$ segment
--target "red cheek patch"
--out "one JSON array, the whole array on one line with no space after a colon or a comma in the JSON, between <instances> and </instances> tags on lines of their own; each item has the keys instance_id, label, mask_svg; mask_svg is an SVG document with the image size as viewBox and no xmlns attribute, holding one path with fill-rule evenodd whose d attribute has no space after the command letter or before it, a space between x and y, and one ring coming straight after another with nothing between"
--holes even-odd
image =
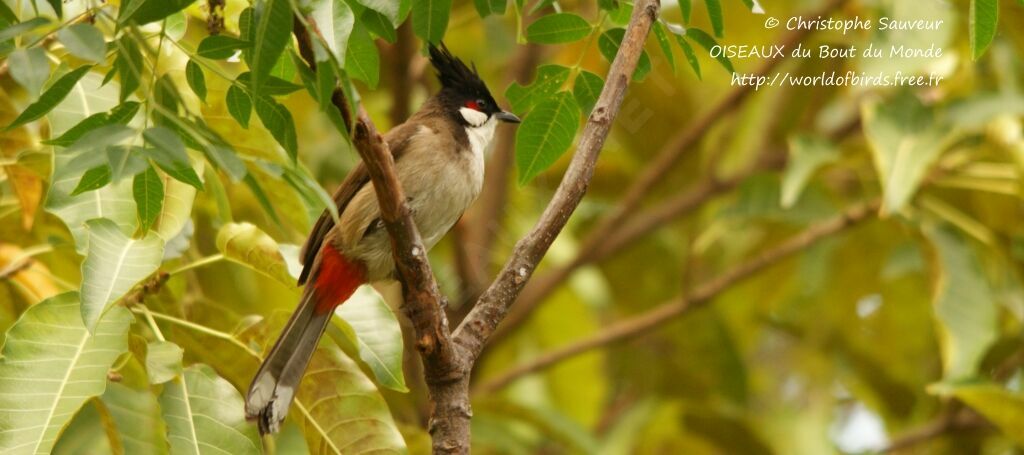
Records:
<instances>
[{"instance_id":1,"label":"red cheek patch","mask_svg":"<svg viewBox=\"0 0 1024 455\"><path fill-rule=\"evenodd\" d=\"M474 101L468 101L465 103L465 107L475 110L479 111L480 110L478 104Z\"/></svg>"}]
</instances>

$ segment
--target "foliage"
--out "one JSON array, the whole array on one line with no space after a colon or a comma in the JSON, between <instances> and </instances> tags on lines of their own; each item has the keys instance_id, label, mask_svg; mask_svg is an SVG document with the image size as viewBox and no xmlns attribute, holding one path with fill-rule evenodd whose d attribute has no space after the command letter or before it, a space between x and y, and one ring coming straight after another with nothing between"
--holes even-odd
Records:
<instances>
[{"instance_id":1,"label":"foliage","mask_svg":"<svg viewBox=\"0 0 1024 455\"><path fill-rule=\"evenodd\" d=\"M1024 404L1020 389L1024 316L1024 128L1024 31L1024 3L984 0L922 8L911 2L854 2L836 16L945 19L946 27L931 34L813 32L805 45L933 42L946 50L941 61L853 59L833 62L784 58L778 71L813 76L832 64L847 70L942 74L943 85L927 88L801 87L743 90L729 77L759 70L765 62L713 54L719 44L774 43L759 0L667 1L646 44L613 134L607 141L587 200L537 274L568 264L575 269L525 325L496 342L473 373L480 384L551 349L607 331L605 326L673 300L857 202L881 200L879 218L815 244L715 296L707 309L695 311L633 343L593 350L474 398L474 446L482 453L816 453L876 451L909 429L963 410L988 424L926 441L928 452L997 451L1023 443ZM488 201L508 200L501 220L486 220L497 241L482 267L489 277L546 202L580 130L596 106L633 11L631 1L229 0L222 6L195 0L0 0L0 328L5 332L0 367L0 453L260 453L268 448L242 413L241 395L298 297L299 246L321 212L338 216L328 193L356 163L344 118L331 99L336 86L389 127L404 119L383 115L415 106L434 86L418 49L442 41L477 66L499 103L523 117L506 160L519 186ZM428 435L422 409L427 398L393 290L364 288L336 313L281 432L272 442L278 453L423 452ZM588 250L616 246L616 234L589 244L586 236L658 159L658 150L683 142L688 125L702 126L695 141L619 228L626 231L647 220L659 220L655 228L611 254ZM465 246L447 239L431 256L457 315ZM311 34L313 66L299 53L293 27ZM770 5L772 18L806 14L794 5ZM868 420L872 437L849 442ZM692 208L677 210L691 193L700 196Z\"/></svg>"}]
</instances>

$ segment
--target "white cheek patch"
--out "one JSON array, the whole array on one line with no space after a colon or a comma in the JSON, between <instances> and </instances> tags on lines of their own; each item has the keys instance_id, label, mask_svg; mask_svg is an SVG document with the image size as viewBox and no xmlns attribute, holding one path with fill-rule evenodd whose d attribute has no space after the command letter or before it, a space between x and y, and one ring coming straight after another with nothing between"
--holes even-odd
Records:
<instances>
[{"instance_id":1,"label":"white cheek patch","mask_svg":"<svg viewBox=\"0 0 1024 455\"><path fill-rule=\"evenodd\" d=\"M485 121L482 125L466 128L467 135L469 139L470 145L474 156L482 157L484 153L488 148L492 140L497 122L497 118L491 117Z\"/></svg>"},{"instance_id":2,"label":"white cheek patch","mask_svg":"<svg viewBox=\"0 0 1024 455\"><path fill-rule=\"evenodd\" d=\"M478 127L484 124L488 119L487 114L478 111L467 107L459 108L459 112L468 124L474 127Z\"/></svg>"}]
</instances>

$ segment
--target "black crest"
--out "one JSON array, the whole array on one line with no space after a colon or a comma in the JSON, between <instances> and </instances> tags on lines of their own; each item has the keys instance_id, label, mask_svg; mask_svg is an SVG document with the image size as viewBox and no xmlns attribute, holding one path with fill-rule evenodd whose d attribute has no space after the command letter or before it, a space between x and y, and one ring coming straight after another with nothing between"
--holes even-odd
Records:
<instances>
[{"instance_id":1,"label":"black crest","mask_svg":"<svg viewBox=\"0 0 1024 455\"><path fill-rule=\"evenodd\" d=\"M452 55L444 43L442 42L439 48L430 43L429 48L430 60L435 69L443 88L466 94L485 94L489 95L489 91L476 70L475 66L469 67L460 59Z\"/></svg>"}]
</instances>

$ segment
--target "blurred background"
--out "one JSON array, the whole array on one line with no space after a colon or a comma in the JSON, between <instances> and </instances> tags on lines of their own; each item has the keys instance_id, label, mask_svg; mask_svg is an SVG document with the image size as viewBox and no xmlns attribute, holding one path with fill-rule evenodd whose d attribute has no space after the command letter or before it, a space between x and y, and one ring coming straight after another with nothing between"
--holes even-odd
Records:
<instances>
[{"instance_id":1,"label":"blurred background","mask_svg":"<svg viewBox=\"0 0 1024 455\"><path fill-rule=\"evenodd\" d=\"M941 84L923 87L835 86L743 86L695 40L693 64L675 38L674 26L714 33L705 2L665 1L661 11L671 62L654 34L645 47L651 72L631 85L584 201L554 245L474 370L473 447L479 453L875 453L1018 453L1024 450L1024 331L1024 127L1024 3L1003 0L997 37L984 55L973 55L969 2L875 0L762 2L722 1L723 45L788 46L784 58L731 58L736 74L812 76L835 72L942 76ZM180 257L168 259L161 268L169 271L219 253L218 234L228 222L258 225L291 263L324 205L280 178L284 154L260 123L244 129L228 115L223 78L206 77L207 102L183 92L182 99L240 153L281 221L275 221L250 189L206 168L207 191L197 192ZM433 266L457 324L549 201L574 150L523 186L514 167L515 129L500 125L483 195L450 235L430 253ZM481 17L479 4L455 0L444 40L455 55L474 62L501 105L507 86L533 82L540 64L556 64L606 75L608 62L591 39L557 46L519 43L519 27L555 10L571 11L606 29L622 26L629 15L601 11L594 1L562 1ZM52 167L48 156L7 171L0 188L0 270L29 253L36 262L0 280L0 329L7 330L31 304L77 285L82 258L65 223L36 199L34 209L11 186L20 177L46 186ZM173 275L146 306L228 333L243 334L261 319L282 322L294 306L298 290L234 262L218 261ZM404 119L439 87L408 23L397 29L394 44L378 39L380 86L356 84L363 103L382 132ZM359 159L304 90L280 99L295 119L301 165L330 193ZM412 454L428 451L426 388L404 316L395 312L405 334L405 392L379 388ZM161 324L169 338L184 347L184 364L206 362L240 389L256 364L237 366L230 351L181 327ZM784 27L790 16L943 21L936 31L790 31ZM797 43L807 47L941 47L938 58L790 58ZM62 435L55 452L102 453L109 450L96 409L86 405ZM6 74L0 76L2 123L7 124L28 102L24 90ZM182 43L193 49L208 34L205 4L188 8ZM0 136L4 160L39 145L45 129ZM185 53L168 45L160 63L178 87L186 87ZM280 454L312 450L290 424L275 443ZM228 0L223 9L226 33L238 33L238 16L248 4ZM331 337L351 359L360 359L359 347L340 336ZM245 71L242 62L218 63L229 75ZM379 290L394 308L399 300L395 287ZM275 331L264 327L253 343L262 347ZM784 26L765 28L767 17L779 18Z\"/></svg>"}]
</instances>

